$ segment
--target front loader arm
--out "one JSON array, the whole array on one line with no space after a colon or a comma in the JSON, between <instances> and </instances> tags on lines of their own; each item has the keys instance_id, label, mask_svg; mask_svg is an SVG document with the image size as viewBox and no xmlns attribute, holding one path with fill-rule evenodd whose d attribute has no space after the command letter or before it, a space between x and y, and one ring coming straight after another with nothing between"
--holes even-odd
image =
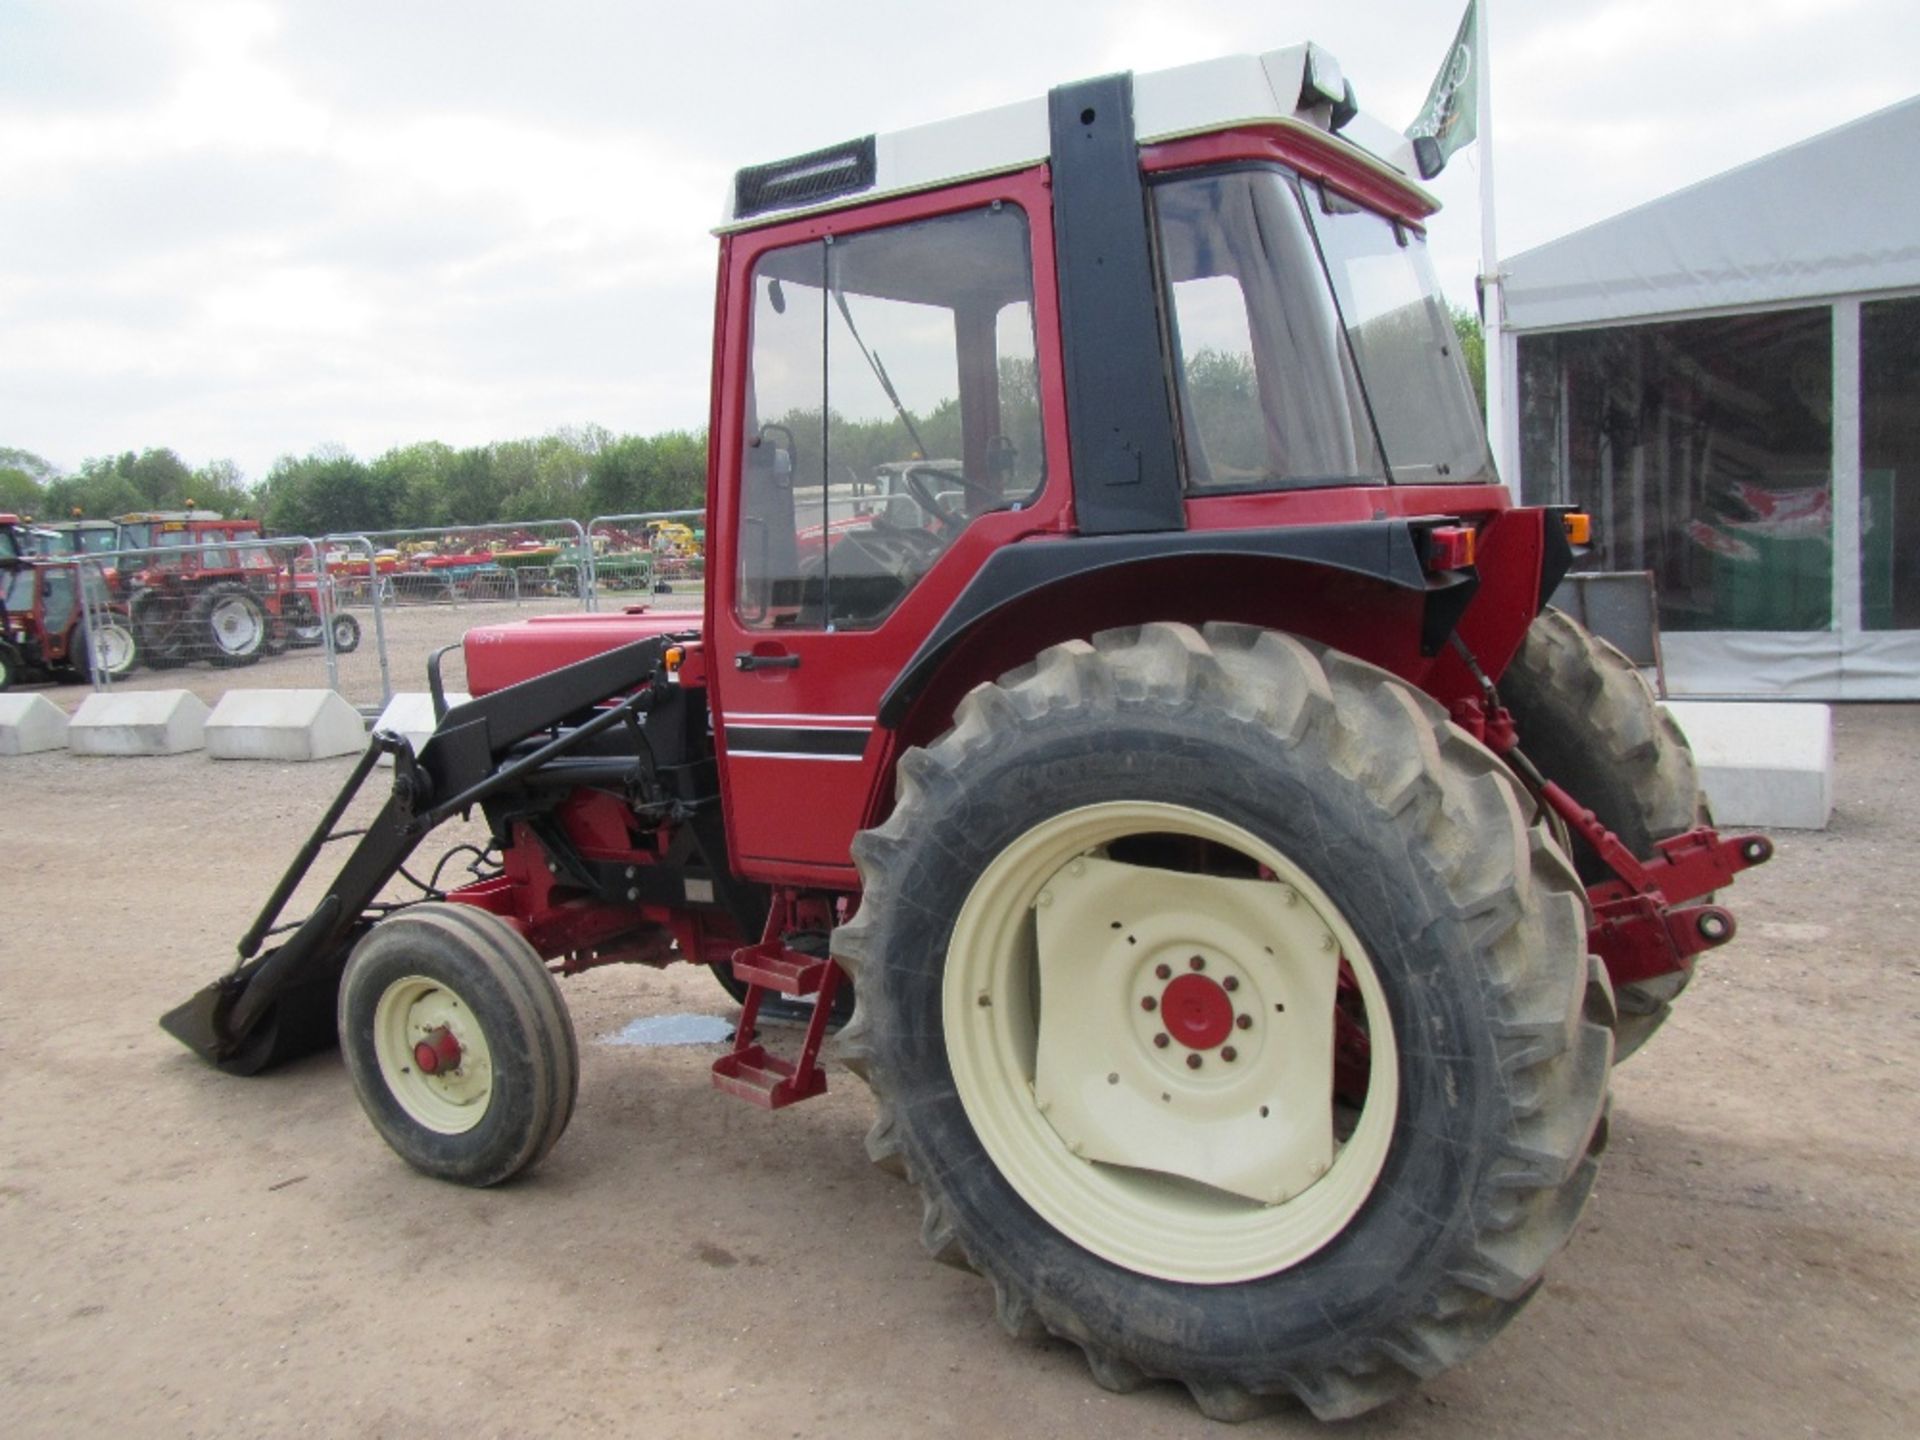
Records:
<instances>
[{"instance_id":1,"label":"front loader arm","mask_svg":"<svg viewBox=\"0 0 1920 1440\"><path fill-rule=\"evenodd\" d=\"M161 1025L190 1049L230 1073L251 1074L333 1043L336 986L354 944L389 908L376 899L431 830L617 724L630 724L645 745L638 718L656 702L665 651L691 637L663 636L645 639L483 696L448 711L416 756L406 739L379 732L239 943L236 968L161 1018ZM359 840L315 909L299 923L279 924L282 911L327 843L355 837ZM392 791L375 818L361 831L334 829L383 752L396 761ZM290 930L290 939L260 954L265 939ZM551 732L551 738L527 751L527 742Z\"/></svg>"}]
</instances>

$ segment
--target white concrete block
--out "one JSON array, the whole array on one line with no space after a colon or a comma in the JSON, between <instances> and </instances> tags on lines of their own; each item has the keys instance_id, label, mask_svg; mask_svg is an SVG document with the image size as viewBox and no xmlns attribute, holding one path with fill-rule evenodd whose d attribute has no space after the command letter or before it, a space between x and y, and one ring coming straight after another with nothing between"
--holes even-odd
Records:
<instances>
[{"instance_id":1,"label":"white concrete block","mask_svg":"<svg viewBox=\"0 0 1920 1440\"><path fill-rule=\"evenodd\" d=\"M245 760L308 761L358 753L366 747L367 733L361 714L338 693L326 689L298 690L238 689L226 692L206 722L206 749L216 759Z\"/></svg>"},{"instance_id":2,"label":"white concrete block","mask_svg":"<svg viewBox=\"0 0 1920 1440\"><path fill-rule=\"evenodd\" d=\"M101 756L170 755L203 749L208 707L189 690L99 691L87 696L71 719L67 733L68 747L72 754Z\"/></svg>"},{"instance_id":3,"label":"white concrete block","mask_svg":"<svg viewBox=\"0 0 1920 1440\"><path fill-rule=\"evenodd\" d=\"M0 755L23 755L66 748L69 720L66 712L42 694L0 694Z\"/></svg>"},{"instance_id":4,"label":"white concrete block","mask_svg":"<svg viewBox=\"0 0 1920 1440\"><path fill-rule=\"evenodd\" d=\"M436 727L431 694L424 692L396 692L375 723L374 729L395 732L409 740L416 752L422 747ZM448 691L445 698L449 709L467 703L471 697L464 692ZM393 764L391 755L383 754L377 764L388 767Z\"/></svg>"},{"instance_id":5,"label":"white concrete block","mask_svg":"<svg viewBox=\"0 0 1920 1440\"><path fill-rule=\"evenodd\" d=\"M1822 703L1675 702L1666 706L1689 738L1716 823L1722 829L1748 828L1826 829L1833 807L1833 755L1831 709Z\"/></svg>"}]
</instances>

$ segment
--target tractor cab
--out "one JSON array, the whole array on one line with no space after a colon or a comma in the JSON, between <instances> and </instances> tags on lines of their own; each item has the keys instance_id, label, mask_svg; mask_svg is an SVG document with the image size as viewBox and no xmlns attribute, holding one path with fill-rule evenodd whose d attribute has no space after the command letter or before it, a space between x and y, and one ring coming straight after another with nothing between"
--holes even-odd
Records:
<instances>
[{"instance_id":1,"label":"tractor cab","mask_svg":"<svg viewBox=\"0 0 1920 1440\"><path fill-rule=\"evenodd\" d=\"M243 579L280 568L266 551L233 548L234 542L263 539L262 523L253 519L225 517L215 511L189 510L185 511L139 513L122 516L116 521L119 549L145 552L137 568L143 577L165 572L195 582L216 578Z\"/></svg>"},{"instance_id":2,"label":"tractor cab","mask_svg":"<svg viewBox=\"0 0 1920 1440\"><path fill-rule=\"evenodd\" d=\"M0 568L0 664L0 690L25 681L60 679L86 681L95 667L116 679L128 674L138 661L137 643L123 613L115 605L98 567L82 565L71 559L23 559L10 568Z\"/></svg>"},{"instance_id":3,"label":"tractor cab","mask_svg":"<svg viewBox=\"0 0 1920 1440\"><path fill-rule=\"evenodd\" d=\"M115 521L78 519L36 526L35 533L41 540L40 553L54 557L108 554L121 548L120 527Z\"/></svg>"}]
</instances>

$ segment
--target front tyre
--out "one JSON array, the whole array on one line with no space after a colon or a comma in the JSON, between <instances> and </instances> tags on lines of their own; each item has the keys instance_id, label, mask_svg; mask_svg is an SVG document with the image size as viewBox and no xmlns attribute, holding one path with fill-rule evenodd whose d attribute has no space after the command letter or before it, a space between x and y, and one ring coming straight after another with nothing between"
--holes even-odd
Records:
<instances>
[{"instance_id":1,"label":"front tyre","mask_svg":"<svg viewBox=\"0 0 1920 1440\"><path fill-rule=\"evenodd\" d=\"M1498 682L1501 697L1514 716L1522 749L1545 777L1561 785L1642 860L1654 857L1657 842L1711 821L1691 750L1677 723L1660 706L1630 658L1561 611L1548 608L1532 623L1522 647ZM1693 977L1692 961L1672 972L1617 988L1616 1063L1637 1051L1669 1017L1672 1003ZM1612 871L1593 849L1576 835L1571 856L1582 879L1589 885L1614 878Z\"/></svg>"},{"instance_id":2,"label":"front tyre","mask_svg":"<svg viewBox=\"0 0 1920 1440\"><path fill-rule=\"evenodd\" d=\"M553 979L527 941L496 918L466 905L419 904L379 923L354 949L339 986L338 1029L352 1084L367 1116L396 1153L425 1174L468 1185L489 1187L538 1163L566 1129L578 1090L579 1060L574 1032Z\"/></svg>"},{"instance_id":3,"label":"front tyre","mask_svg":"<svg viewBox=\"0 0 1920 1440\"><path fill-rule=\"evenodd\" d=\"M1472 1354L1518 1310L1571 1230L1597 1169L1611 1048L1605 981L1589 979L1579 882L1498 761L1450 725L1434 702L1372 666L1252 627L1152 625L1057 647L962 702L953 731L902 760L894 815L855 842L866 895L832 944L860 996L842 1056L871 1079L881 1111L868 1149L921 1184L927 1247L987 1275L1009 1330L1036 1324L1082 1346L1100 1383L1121 1390L1155 1377L1182 1381L1209 1416L1241 1419L1290 1392L1327 1418L1359 1414Z\"/></svg>"}]
</instances>

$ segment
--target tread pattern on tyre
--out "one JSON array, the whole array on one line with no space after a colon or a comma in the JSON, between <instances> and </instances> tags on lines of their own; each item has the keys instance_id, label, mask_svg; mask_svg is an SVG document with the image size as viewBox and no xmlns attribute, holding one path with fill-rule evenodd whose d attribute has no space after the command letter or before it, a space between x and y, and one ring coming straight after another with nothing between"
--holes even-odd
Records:
<instances>
[{"instance_id":1,"label":"tread pattern on tyre","mask_svg":"<svg viewBox=\"0 0 1920 1440\"><path fill-rule=\"evenodd\" d=\"M1502 697L1517 718L1522 747L1534 754L1530 737L1576 736L1583 754L1578 763L1611 784L1623 785L1629 798L1618 806L1582 794L1581 777L1544 766L1550 778L1567 785L1582 804L1592 806L1638 857L1651 856L1654 843L1710 821L1690 745L1676 721L1659 703L1630 657L1559 610L1548 607L1533 623L1522 647L1499 682ZM1618 987L1617 1062L1637 1051L1668 1018L1672 1003L1692 979L1689 969ZM1610 875L1596 860L1581 867L1589 881Z\"/></svg>"},{"instance_id":2,"label":"tread pattern on tyre","mask_svg":"<svg viewBox=\"0 0 1920 1440\"><path fill-rule=\"evenodd\" d=\"M1351 1416L1383 1403L1480 1349L1530 1297L1547 1262L1565 1243L1593 1181L1604 1142L1611 996L1597 967L1541 964L1539 957L1584 955L1583 887L1543 825L1528 826L1530 807L1505 765L1447 721L1440 705L1381 670L1284 635L1247 626L1152 624L1063 644L965 697L947 734L901 758L892 815L853 844L865 896L854 917L834 932L832 952L854 979L861 1001L834 1057L869 1080L879 1108L866 1145L872 1160L918 1184L923 1198L922 1242L934 1257L978 1270L992 1282L999 1321L1010 1334L1048 1333L1079 1345L1098 1384L1119 1392L1159 1378L1183 1383L1204 1415L1221 1420L1246 1420L1291 1392L1324 1419ZM917 1155L885 1068L875 1064L872 990L862 971L888 963L888 916L904 902L892 874L938 787L958 786L970 760L1004 741L1008 721L1031 723L1054 714L1129 710L1224 712L1357 782L1378 812L1393 817L1439 861L1457 920L1471 936L1506 1089L1484 1103L1498 1109L1499 1154L1472 1190L1469 1240L1436 1271L1446 1277L1425 1293L1408 1295L1369 1332L1344 1335L1332 1362L1276 1374L1258 1360L1226 1356L1186 1374L1155 1373L1112 1337L1098 1337L1068 1301L1001 1267L985 1247L970 1246L963 1221L942 1190L937 1157Z\"/></svg>"}]
</instances>

